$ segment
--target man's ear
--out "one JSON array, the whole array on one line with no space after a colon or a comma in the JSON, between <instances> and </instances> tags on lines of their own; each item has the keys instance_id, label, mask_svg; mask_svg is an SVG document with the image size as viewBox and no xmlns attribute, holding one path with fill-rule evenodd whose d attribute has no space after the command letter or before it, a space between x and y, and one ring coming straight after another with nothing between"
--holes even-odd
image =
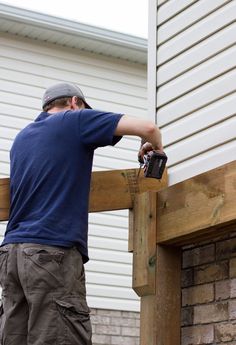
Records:
<instances>
[{"instance_id":1,"label":"man's ear","mask_svg":"<svg viewBox=\"0 0 236 345\"><path fill-rule=\"evenodd\" d=\"M75 96L73 96L70 102L70 106L72 110L74 110L78 109L77 101L77 97Z\"/></svg>"}]
</instances>

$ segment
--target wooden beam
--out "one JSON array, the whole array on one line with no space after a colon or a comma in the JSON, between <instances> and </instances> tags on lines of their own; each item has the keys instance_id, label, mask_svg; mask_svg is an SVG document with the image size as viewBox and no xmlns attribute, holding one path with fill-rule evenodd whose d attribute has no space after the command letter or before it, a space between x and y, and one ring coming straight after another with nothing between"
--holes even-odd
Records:
<instances>
[{"instance_id":1,"label":"wooden beam","mask_svg":"<svg viewBox=\"0 0 236 345\"><path fill-rule=\"evenodd\" d=\"M204 240L218 235L226 229L230 231L232 226L236 224L236 160L218 168L202 174L158 192L157 221L157 244L170 244L179 246L196 241Z\"/></svg>"},{"instance_id":2,"label":"wooden beam","mask_svg":"<svg viewBox=\"0 0 236 345\"><path fill-rule=\"evenodd\" d=\"M140 296L155 294L156 266L156 204L157 194L154 192L147 192L136 196L133 209L134 215L134 231L133 264L133 290Z\"/></svg>"},{"instance_id":3,"label":"wooden beam","mask_svg":"<svg viewBox=\"0 0 236 345\"><path fill-rule=\"evenodd\" d=\"M127 169L125 170L117 170L107 171L93 172L90 194L90 204L89 211L92 212L123 209L132 209L135 195L148 191L157 191L167 186L167 171L163 176L162 180L160 180L149 178L144 178L143 169L138 177L139 169Z\"/></svg>"},{"instance_id":4,"label":"wooden beam","mask_svg":"<svg viewBox=\"0 0 236 345\"><path fill-rule=\"evenodd\" d=\"M92 174L90 194L89 212L107 211L132 208L134 199L136 193L142 193L151 190L155 191L159 190L167 185L167 172L165 171L162 180L148 178L144 178L142 170L139 177L138 174L139 169L126 169L122 170L118 170L94 172ZM0 178L0 221L8 220L9 214L9 178Z\"/></svg>"}]
</instances>

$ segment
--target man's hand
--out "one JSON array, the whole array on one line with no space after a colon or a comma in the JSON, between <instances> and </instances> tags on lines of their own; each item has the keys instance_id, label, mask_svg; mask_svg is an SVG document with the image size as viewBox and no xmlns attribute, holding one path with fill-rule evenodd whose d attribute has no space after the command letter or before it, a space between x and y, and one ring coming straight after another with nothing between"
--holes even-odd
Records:
<instances>
[{"instance_id":1,"label":"man's hand","mask_svg":"<svg viewBox=\"0 0 236 345\"><path fill-rule=\"evenodd\" d=\"M146 155L152 152L153 151L161 153L163 153L163 150L156 150L151 143L147 142L143 143L145 144L142 144L139 150L138 154L138 158L139 162L143 164L144 162L144 155Z\"/></svg>"},{"instance_id":2,"label":"man's hand","mask_svg":"<svg viewBox=\"0 0 236 345\"><path fill-rule=\"evenodd\" d=\"M145 142L140 148L138 154L138 159L140 163L144 163L144 155L148 154L148 152L153 151L153 147L151 143L147 142Z\"/></svg>"}]
</instances>

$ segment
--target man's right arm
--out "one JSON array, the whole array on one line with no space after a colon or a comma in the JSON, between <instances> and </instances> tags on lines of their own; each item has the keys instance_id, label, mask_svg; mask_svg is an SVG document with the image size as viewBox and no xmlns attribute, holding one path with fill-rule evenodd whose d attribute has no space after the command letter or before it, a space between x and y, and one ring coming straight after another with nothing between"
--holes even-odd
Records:
<instances>
[{"instance_id":1,"label":"man's right arm","mask_svg":"<svg viewBox=\"0 0 236 345\"><path fill-rule=\"evenodd\" d=\"M125 115L121 117L114 134L118 136L128 135L139 136L142 140L143 145L141 146L139 154L142 156L147 152L152 150L156 150L162 152L163 152L163 148L162 143L160 130L153 122Z\"/></svg>"}]
</instances>

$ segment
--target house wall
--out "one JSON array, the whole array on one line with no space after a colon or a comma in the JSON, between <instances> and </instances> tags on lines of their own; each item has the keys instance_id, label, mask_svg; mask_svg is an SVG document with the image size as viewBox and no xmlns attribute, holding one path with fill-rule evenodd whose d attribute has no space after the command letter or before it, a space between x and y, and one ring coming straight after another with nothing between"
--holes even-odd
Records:
<instances>
[{"instance_id":1,"label":"house wall","mask_svg":"<svg viewBox=\"0 0 236 345\"><path fill-rule=\"evenodd\" d=\"M140 345L139 337L140 319L140 315L138 312L134 312L113 310L91 309L91 320L93 332L93 336L92 341L93 345Z\"/></svg>"},{"instance_id":2,"label":"house wall","mask_svg":"<svg viewBox=\"0 0 236 345\"><path fill-rule=\"evenodd\" d=\"M183 249L182 273L182 338L181 345L213 344L226 345L236 345L236 232L226 237L219 237L213 242L206 242L188 247Z\"/></svg>"},{"instance_id":3,"label":"house wall","mask_svg":"<svg viewBox=\"0 0 236 345\"><path fill-rule=\"evenodd\" d=\"M169 183L173 184L236 159L236 137L235 133L236 123L235 110L236 92L236 50L235 46L236 28L236 2L231 0L206 0L202 1L190 0L179 1L175 0L150 0L151 12L150 39L156 39L157 47L153 54L155 58L149 66L149 92L152 99L151 105L155 104L157 122L162 130L164 146L169 159L168 163ZM153 82L154 75L156 79L155 86Z\"/></svg>"},{"instance_id":4,"label":"house wall","mask_svg":"<svg viewBox=\"0 0 236 345\"><path fill-rule=\"evenodd\" d=\"M146 117L146 66L100 55L86 52L16 36L1 33L0 43L0 177L9 176L9 150L16 135L19 131L36 117L41 107L41 97L46 87L60 81L77 82L81 87L90 105L94 108L124 113L144 118ZM127 211L95 213L90 215L89 236L89 246L90 262L86 264L88 300L90 307L135 312L139 310L139 300L131 288L132 282L132 256L128 251L128 224ZM138 167L137 158L137 150L139 146L139 140L130 137L122 140L115 148L109 147L97 150L94 160L94 169L99 170L129 168ZM6 224L2 223L0 227L1 236L3 236Z\"/></svg>"},{"instance_id":5,"label":"house wall","mask_svg":"<svg viewBox=\"0 0 236 345\"><path fill-rule=\"evenodd\" d=\"M168 163L169 183L174 184L201 173L217 167L236 159L236 136L235 132L236 124L235 110L236 96L236 50L235 46L236 28L236 2L229 0L185 0L181 1L173 0L150 0L150 39L156 43L155 52L149 45L149 52L153 53L149 60L149 105L156 114L156 120L162 131L164 146L169 159ZM183 248L182 259L182 310L181 345L200 345L207 344L236 345L236 232L224 237L218 237L213 241L198 243Z\"/></svg>"}]
</instances>

